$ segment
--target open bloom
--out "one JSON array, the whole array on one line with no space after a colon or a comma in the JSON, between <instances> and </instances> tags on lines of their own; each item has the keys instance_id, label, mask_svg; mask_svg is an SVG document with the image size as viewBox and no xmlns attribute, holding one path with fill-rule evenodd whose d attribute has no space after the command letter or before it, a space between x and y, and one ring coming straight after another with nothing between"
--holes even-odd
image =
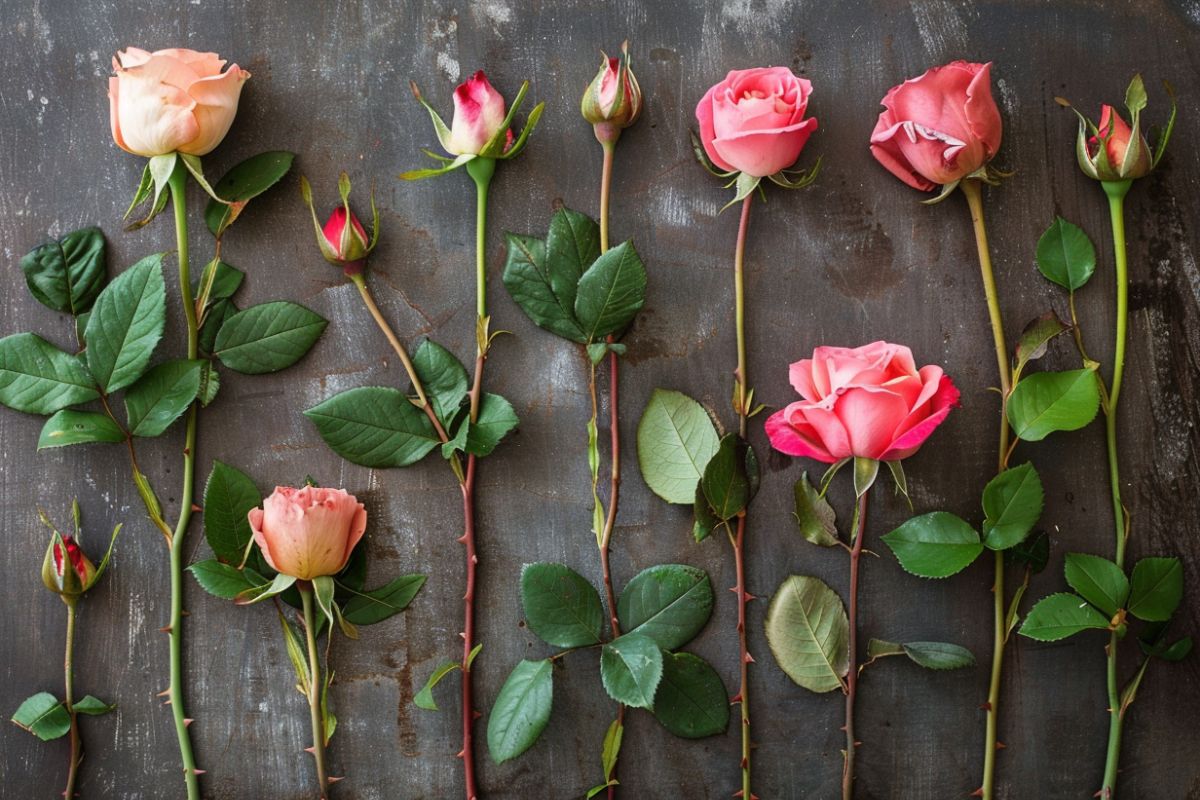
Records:
<instances>
[{"instance_id":1,"label":"open bloom","mask_svg":"<svg viewBox=\"0 0 1200 800\"><path fill-rule=\"evenodd\" d=\"M453 94L454 111L449 137L443 144L448 152L455 155L480 154L502 127L506 116L506 105L503 96L492 86L481 69L457 87ZM505 136L510 140L512 135L510 129Z\"/></svg>"},{"instance_id":2,"label":"open bloom","mask_svg":"<svg viewBox=\"0 0 1200 800\"><path fill-rule=\"evenodd\" d=\"M934 68L889 90L881 102L885 109L880 115L871 137L870 149L875 158L894 175L914 188L930 192L937 186L954 183L981 169L995 156L1000 146L1002 134L1001 118L991 92L990 65L958 61Z\"/></svg>"},{"instance_id":3,"label":"open bloom","mask_svg":"<svg viewBox=\"0 0 1200 800\"><path fill-rule=\"evenodd\" d=\"M782 66L730 71L724 80L710 88L697 105L696 114L700 129L700 140L710 160L719 168L731 172L738 171L759 178L778 173L794 164L818 123L815 118L805 118L808 101L812 91L812 84Z\"/></svg>"},{"instance_id":4,"label":"open bloom","mask_svg":"<svg viewBox=\"0 0 1200 800\"><path fill-rule=\"evenodd\" d=\"M303 580L334 575L345 567L353 550L365 532L367 514L364 506L344 490L305 486L301 488L279 487L263 502L263 507L253 509L247 514L254 539L269 565L279 572Z\"/></svg>"},{"instance_id":5,"label":"open bloom","mask_svg":"<svg viewBox=\"0 0 1200 800\"><path fill-rule=\"evenodd\" d=\"M958 403L959 392L940 366L930 365L917 369L909 347L880 341L857 348L817 347L811 357L791 364L790 381L802 398L770 416L764 425L772 446L788 455L809 457L829 464L851 457L888 461L903 459L915 453Z\"/></svg>"},{"instance_id":6,"label":"open bloom","mask_svg":"<svg viewBox=\"0 0 1200 800\"><path fill-rule=\"evenodd\" d=\"M228 131L236 114L241 90L250 73L234 65L222 73L226 61L214 53L203 53L187 49L166 49L151 53L131 46L112 59L115 76L109 79L110 117L113 137L117 145L128 152L149 157L176 152L200 156L208 153L220 143Z\"/></svg>"}]
</instances>

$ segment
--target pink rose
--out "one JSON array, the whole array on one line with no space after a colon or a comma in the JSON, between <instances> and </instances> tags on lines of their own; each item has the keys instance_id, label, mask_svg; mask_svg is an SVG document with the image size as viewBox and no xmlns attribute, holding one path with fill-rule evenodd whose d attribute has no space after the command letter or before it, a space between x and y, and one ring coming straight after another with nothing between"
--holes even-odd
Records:
<instances>
[{"instance_id":1,"label":"pink rose","mask_svg":"<svg viewBox=\"0 0 1200 800\"><path fill-rule=\"evenodd\" d=\"M333 211L322 230L323 235L338 262L353 262L362 260L370 252L370 238L352 210L348 215L345 206L339 206Z\"/></svg>"},{"instance_id":2,"label":"pink rose","mask_svg":"<svg viewBox=\"0 0 1200 800\"><path fill-rule=\"evenodd\" d=\"M241 90L250 73L234 65L222 74L226 61L214 53L202 53L187 49L169 49L151 52L131 47L117 54L113 61L115 76L109 79L110 117L113 137L117 145L128 152L149 157L177 152L200 156L208 153L220 143L228 131L236 114Z\"/></svg>"},{"instance_id":3,"label":"pink rose","mask_svg":"<svg viewBox=\"0 0 1200 800\"><path fill-rule=\"evenodd\" d=\"M1090 177L1106 180L1121 180L1138 178L1148 174L1154 167L1153 154L1145 137L1138 133L1134 155L1130 157L1130 150L1135 141L1133 130L1112 106L1103 104L1097 129L1100 136L1088 136L1086 149L1087 159L1083 159L1084 153L1079 153L1081 166ZM1107 164L1101 163L1100 152L1103 143Z\"/></svg>"},{"instance_id":4,"label":"pink rose","mask_svg":"<svg viewBox=\"0 0 1200 800\"><path fill-rule=\"evenodd\" d=\"M479 154L487 143L500 131L506 116L506 105L503 96L493 88L483 71L478 71L455 89L453 97L454 111L449 138L443 143L448 152L455 155ZM511 141L511 130L506 135Z\"/></svg>"},{"instance_id":5,"label":"pink rose","mask_svg":"<svg viewBox=\"0 0 1200 800\"><path fill-rule=\"evenodd\" d=\"M889 462L913 455L958 402L959 392L940 367L931 365L917 369L910 348L881 341L856 348L817 347L812 358L793 363L790 368L791 384L803 398L770 416L764 425L772 447L788 455L809 457L829 464L852 456Z\"/></svg>"},{"instance_id":6,"label":"pink rose","mask_svg":"<svg viewBox=\"0 0 1200 800\"><path fill-rule=\"evenodd\" d=\"M336 574L345 567L353 550L365 532L367 516L365 508L355 497L342 490L306 486L301 488L279 487L263 502L263 507L252 509L248 517L253 536L269 565L279 572L303 580Z\"/></svg>"},{"instance_id":7,"label":"pink rose","mask_svg":"<svg viewBox=\"0 0 1200 800\"><path fill-rule=\"evenodd\" d=\"M696 113L700 128L700 140L710 160L720 169L741 172L759 178L774 174L793 165L817 125L816 118L804 118L812 88L810 81L797 77L784 66L730 71L725 79L708 90L697 106Z\"/></svg>"},{"instance_id":8,"label":"pink rose","mask_svg":"<svg viewBox=\"0 0 1200 800\"><path fill-rule=\"evenodd\" d=\"M994 157L1001 143L1002 127L999 112L991 93L990 65L956 61L941 67L931 68L922 75L892 88L881 101L885 109L880 115L871 138L871 152L880 163L897 177L914 188L929 191L940 185L953 183L977 171Z\"/></svg>"},{"instance_id":9,"label":"pink rose","mask_svg":"<svg viewBox=\"0 0 1200 800\"><path fill-rule=\"evenodd\" d=\"M597 137L604 141L608 140L615 141L621 130L634 124L642 113L643 95L637 80L629 66L628 43L622 44L622 56L618 58L604 56L600 69L585 91L581 101L581 112L586 121L596 126L605 126L596 128Z\"/></svg>"}]
</instances>

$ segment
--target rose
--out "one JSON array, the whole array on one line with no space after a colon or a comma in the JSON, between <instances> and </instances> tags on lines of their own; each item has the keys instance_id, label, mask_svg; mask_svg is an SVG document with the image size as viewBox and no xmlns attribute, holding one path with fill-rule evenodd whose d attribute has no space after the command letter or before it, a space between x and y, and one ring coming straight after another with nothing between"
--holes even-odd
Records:
<instances>
[{"instance_id":1,"label":"rose","mask_svg":"<svg viewBox=\"0 0 1200 800\"><path fill-rule=\"evenodd\" d=\"M709 158L717 167L730 172L737 171L759 178L774 174L794 164L812 132L817 129L817 119L804 117L812 89L810 81L797 77L784 66L730 71L724 80L710 88L697 105L696 114L700 129L700 140Z\"/></svg>"},{"instance_id":2,"label":"rose","mask_svg":"<svg viewBox=\"0 0 1200 800\"><path fill-rule=\"evenodd\" d=\"M50 590L65 597L77 597L92 587L99 578L100 572L90 559L86 556L73 536L63 535L54 530L43 562L42 577L44 585Z\"/></svg>"},{"instance_id":3,"label":"rose","mask_svg":"<svg viewBox=\"0 0 1200 800\"><path fill-rule=\"evenodd\" d=\"M131 47L117 54L112 61L115 74L109 81L110 117L113 137L118 146L131 153L149 157L177 152L200 156L208 153L220 143L228 131L236 114L241 90L250 73L234 65L222 73L226 61L214 53L202 53L187 49L169 49L151 52Z\"/></svg>"},{"instance_id":4,"label":"rose","mask_svg":"<svg viewBox=\"0 0 1200 800\"><path fill-rule=\"evenodd\" d=\"M1002 127L999 112L991 93L990 65L957 61L941 67L936 67L889 90L881 102L885 109L880 115L871 137L871 152L880 163L897 177L914 188L929 191L938 185L952 184L978 171L994 157L1001 143Z\"/></svg>"},{"instance_id":5,"label":"rose","mask_svg":"<svg viewBox=\"0 0 1200 800\"><path fill-rule=\"evenodd\" d=\"M453 94L454 112L449 137L442 143L448 152L455 155L471 154L479 155L502 129L506 115L506 105L503 96L493 88L482 69L458 86ZM512 134L510 130L506 134L506 147L511 140Z\"/></svg>"},{"instance_id":6,"label":"rose","mask_svg":"<svg viewBox=\"0 0 1200 800\"><path fill-rule=\"evenodd\" d=\"M1112 181L1140 178L1153 170L1154 160L1149 144L1140 131L1135 136L1132 129L1112 106L1103 104L1096 136L1088 136L1086 148L1078 153L1081 168L1092 178Z\"/></svg>"},{"instance_id":7,"label":"rose","mask_svg":"<svg viewBox=\"0 0 1200 800\"><path fill-rule=\"evenodd\" d=\"M322 230L322 235L331 249L337 262L355 262L364 258L369 251L370 240L365 230L354 213L341 206L333 211Z\"/></svg>"},{"instance_id":8,"label":"rose","mask_svg":"<svg viewBox=\"0 0 1200 800\"><path fill-rule=\"evenodd\" d=\"M253 536L268 564L278 572L303 580L336 574L345 567L353 550L365 532L367 514L364 506L344 490L306 486L301 488L279 487L263 502L263 507L250 510L248 517Z\"/></svg>"},{"instance_id":9,"label":"rose","mask_svg":"<svg viewBox=\"0 0 1200 800\"><path fill-rule=\"evenodd\" d=\"M581 101L581 112L586 121L596 127L596 135L603 141L615 141L621 130L634 124L640 116L643 103L643 95L636 78L629 66L628 42L622 44L622 57L615 58L604 55L600 69L585 91Z\"/></svg>"},{"instance_id":10,"label":"rose","mask_svg":"<svg viewBox=\"0 0 1200 800\"><path fill-rule=\"evenodd\" d=\"M912 455L958 403L959 393L950 378L935 364L916 369L910 348L881 341L856 348L816 347L812 358L793 363L790 368L791 383L803 399L773 414L764 425L773 448L790 455L808 457L830 464L852 456L892 462Z\"/></svg>"}]
</instances>

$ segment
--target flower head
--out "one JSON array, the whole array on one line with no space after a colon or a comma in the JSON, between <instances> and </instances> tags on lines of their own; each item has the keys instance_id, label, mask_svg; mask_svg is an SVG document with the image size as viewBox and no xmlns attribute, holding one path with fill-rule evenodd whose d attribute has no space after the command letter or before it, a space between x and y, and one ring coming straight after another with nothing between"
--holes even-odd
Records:
<instances>
[{"instance_id":1,"label":"flower head","mask_svg":"<svg viewBox=\"0 0 1200 800\"><path fill-rule=\"evenodd\" d=\"M332 264L341 267L347 276L360 275L365 267L366 259L378 242L379 230L379 216L372 191L371 200L373 227L370 237L351 209L348 201L351 185L347 173L341 172L338 183L341 205L335 208L323 227L318 220L313 203L311 187L306 178L301 177L301 194L311 213L318 245L324 257Z\"/></svg>"},{"instance_id":2,"label":"flower head","mask_svg":"<svg viewBox=\"0 0 1200 800\"><path fill-rule=\"evenodd\" d=\"M1124 181L1142 177L1150 173L1160 161L1173 128L1176 112L1173 94L1168 86L1168 92L1172 94L1172 107L1169 119L1153 150L1142 131L1141 114L1148 102L1144 84L1140 75L1135 75L1126 91L1125 103L1131 122L1127 122L1112 105L1102 104L1099 122L1095 123L1076 111L1079 121L1076 148L1077 159L1080 167L1088 177L1103 181ZM1071 107L1069 102L1061 98L1055 98L1061 105Z\"/></svg>"},{"instance_id":3,"label":"flower head","mask_svg":"<svg viewBox=\"0 0 1200 800\"><path fill-rule=\"evenodd\" d=\"M278 487L263 503L262 508L251 509L248 516L253 537L268 564L278 572L302 580L335 575L345 567L353 550L364 534L367 518L365 507L344 490L305 486L300 488Z\"/></svg>"},{"instance_id":4,"label":"flower head","mask_svg":"<svg viewBox=\"0 0 1200 800\"><path fill-rule=\"evenodd\" d=\"M602 53L602 64L596 75L585 91L581 101L581 112L586 121L593 125L598 139L603 143L615 142L623 129L632 126L641 115L643 100L641 88L630 66L627 41L622 45L620 58L610 57Z\"/></svg>"}]
</instances>

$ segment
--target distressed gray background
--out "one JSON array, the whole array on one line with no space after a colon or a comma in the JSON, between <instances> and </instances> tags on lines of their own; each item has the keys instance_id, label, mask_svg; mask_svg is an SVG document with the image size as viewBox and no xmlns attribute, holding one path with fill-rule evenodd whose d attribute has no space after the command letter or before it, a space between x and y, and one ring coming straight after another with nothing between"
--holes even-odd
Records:
<instances>
[{"instance_id":1,"label":"distressed gray background","mask_svg":"<svg viewBox=\"0 0 1200 800\"><path fill-rule=\"evenodd\" d=\"M437 144L427 118L406 90L411 77L446 114L453 84L481 66L510 98L525 77L548 110L527 151L494 182L488 255L495 326L515 332L497 341L486 382L517 405L523 428L481 467L481 608L477 692L485 712L515 660L547 652L521 625L516 579L522 562L560 559L597 580L584 461L585 361L573 347L530 325L501 287L502 231L542 232L559 202L595 214L600 154L576 107L604 49L629 36L647 101L645 118L621 140L615 174L614 237L633 237L650 268L649 302L627 339L621 427L629 448L613 565L619 585L648 564L676 561L704 566L720 591L713 621L693 647L736 685L732 560L723 540L692 544L687 509L664 505L639 480L632 442L638 415L654 386L684 389L730 416L732 212L717 215L728 194L692 161L686 136L696 99L730 68L782 63L813 79L819 128L802 160L826 159L818 184L802 193L774 189L753 211L748 259L751 381L767 404L789 402L786 365L821 343L858 344L881 337L910 344L921 363L942 362L963 389L963 405L907 468L918 510L946 508L977 519L977 495L994 467L994 366L965 204L959 196L931 209L870 159L866 145L884 91L903 78L950 59L992 60L1006 136L997 164L1016 173L986 197L1009 335L1061 297L1033 269L1033 243L1056 212L1084 225L1100 246L1101 270L1079 299L1094 356L1109 357L1111 255L1104 196L1073 164L1074 118L1051 100L1063 93L1089 109L1121 98L1130 74L1141 69L1151 90L1150 119L1165 119L1164 77L1176 86L1183 113L1165 167L1136 186L1128 201L1133 290L1129 366L1122 422L1126 494L1135 522L1131 554L1180 555L1197 587L1196 365L1200 354L1200 276L1196 264L1200 2L892 2L477 2L22 2L3 1L0 41L0 238L7 278L0 333L35 330L65 345L70 325L26 294L16 261L43 237L98 222L110 236L112 271L174 243L168 216L131 235L119 223L142 166L111 143L105 91L111 53L122 46L212 48L253 72L232 134L206 161L211 175L265 148L300 153L287 184L255 204L227 238L226 259L248 272L242 304L283 297L308 304L333 322L302 364L274 377L226 375L219 399L201 417L200 475L218 458L251 472L263 488L312 476L355 492L369 504L372 582L415 570L432 576L408 612L335 646L337 730L331 753L337 798L460 798L455 678L442 689L443 713L418 711L410 700L434 666L458 651L462 559L457 488L438 458L404 471L366 471L335 458L299 412L345 387L402 383L402 372L348 284L320 259L296 189L296 173L306 173L327 205L339 169L377 190L385 233L371 264L379 301L406 341L428 334L469 357L473 319L471 183L462 174L412 186L393 176L424 161L417 148ZM29 692L58 689L64 607L37 580L46 539L33 514L40 503L61 519L73 494L81 499L93 547L117 521L127 522L110 575L82 606L77 688L120 703L116 715L84 721L83 796L132 799L180 797L174 731L154 694L166 685L167 557L128 480L123 451L96 446L34 453L40 419L0 412L0 709L6 717ZM187 703L207 797L249 800L312 797L307 718L269 608L234 608L188 585ZM987 667L940 675L894 661L870 669L861 685L861 798L962 798L978 785ZM1087 798L1099 786L1106 722L1100 635L1044 646L1017 639L1004 679L1000 798ZM840 773L840 699L799 690L774 665L760 630L765 603L751 606L756 790L764 798L832 797ZM578 656L556 676L555 714L542 740L521 759L497 768L480 749L481 787L489 798L578 797L599 779L599 744L611 714L593 657ZM863 636L961 641L986 661L991 635L990 559L945 582L910 578L886 554L864 565ZM1200 798L1198 665L1154 666L1127 723L1122 797L1146 800ZM1097 426L1019 449L1043 474L1054 559L1029 596L1059 590L1065 551L1111 552L1101 429ZM736 789L738 731L692 743L671 738L646 713L632 713L620 773L628 797L726 798ZM802 543L790 522L791 485L803 466L772 455L749 529L749 589L766 598L788 573L816 573L844 591L845 559ZM0 724L0 796L57 797L68 750ZM177 499L180 429L145 447L144 466L172 507ZM880 493L868 533L874 541L907 514L899 502ZM1195 630L1200 592L1192 588L1177 630ZM191 529L191 559L205 556L199 523ZM193 249L202 263L207 235L196 223ZM165 350L178 353L182 339L176 319ZM1064 344L1048 364L1068 366Z\"/></svg>"}]
</instances>

